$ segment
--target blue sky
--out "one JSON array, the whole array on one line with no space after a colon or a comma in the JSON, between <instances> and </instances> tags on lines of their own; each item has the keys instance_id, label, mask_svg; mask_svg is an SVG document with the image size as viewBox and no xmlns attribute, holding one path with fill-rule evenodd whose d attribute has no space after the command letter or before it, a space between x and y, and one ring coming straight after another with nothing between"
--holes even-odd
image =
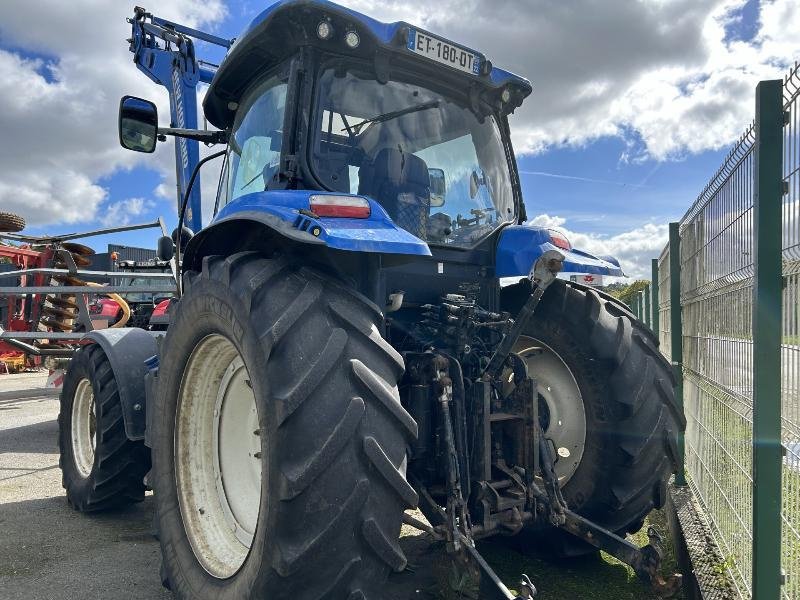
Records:
<instances>
[{"instance_id":1,"label":"blue sky","mask_svg":"<svg viewBox=\"0 0 800 600\"><path fill-rule=\"evenodd\" d=\"M792 22L800 23L800 11L791 0L677 0L603 3L602 12L589 0L578 0L567 9L557 1L537 3L536 9L508 0L490 4L499 10L488 17L486 2L445 0L434 8L421 0L344 0L354 8L381 19L412 21L485 52L492 61L532 80L535 93L512 120L524 194L529 217L564 229L575 243L595 252L620 254L628 271L639 276L664 243L667 223L680 217L716 169L729 146L752 118L754 85L760 78L779 77L800 51L800 41ZM126 92L153 98L166 113L166 93L136 70L125 45L127 8L124 2L83 1L104 7L93 19L112 25L106 39L69 41L59 17L72 18L55 0L42 0L54 9L34 11L21 1L0 29L0 105L12 106L0 119L0 127L27 131L22 149L0 149L0 209L15 210L27 216L31 233L59 233L164 217L170 227L176 222L172 149L166 147L149 157L118 150L115 118L117 98ZM227 37L235 37L266 4L249 0L211 0L200 6L189 0L165 0L160 13ZM154 231L113 235L113 242L153 247L158 234ZM111 239L100 237L88 242L101 251ZM213 192L213 171L207 172L203 190ZM483 14L485 27L476 26L476 14ZM29 132L41 124L41 139ZM498 26L506 29L505 36L493 35Z\"/></svg>"}]
</instances>

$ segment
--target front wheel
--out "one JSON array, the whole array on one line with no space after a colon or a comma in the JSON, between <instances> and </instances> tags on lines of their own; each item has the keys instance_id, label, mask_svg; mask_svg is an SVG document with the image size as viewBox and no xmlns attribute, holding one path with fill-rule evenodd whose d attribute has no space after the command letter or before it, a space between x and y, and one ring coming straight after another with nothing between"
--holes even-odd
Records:
<instances>
[{"instance_id":1,"label":"front wheel","mask_svg":"<svg viewBox=\"0 0 800 600\"><path fill-rule=\"evenodd\" d=\"M396 383L403 372L402 359L380 336L381 313L374 305L325 275L283 259L267 259L253 252L225 257L205 257L202 272L186 272L183 293L163 345L155 416L153 477L163 559L162 578L179 599L378 599L389 570L402 570L407 562L397 543L404 508L416 505L417 497L405 478L407 444L416 434L416 424L400 404Z\"/></svg>"}]
</instances>

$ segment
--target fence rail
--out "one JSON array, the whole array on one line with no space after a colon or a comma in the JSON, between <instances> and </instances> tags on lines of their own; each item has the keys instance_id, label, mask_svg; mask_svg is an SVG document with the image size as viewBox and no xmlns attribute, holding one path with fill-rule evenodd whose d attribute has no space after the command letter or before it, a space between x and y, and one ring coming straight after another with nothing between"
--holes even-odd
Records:
<instances>
[{"instance_id":1,"label":"fence rail","mask_svg":"<svg viewBox=\"0 0 800 600\"><path fill-rule=\"evenodd\" d=\"M677 366L687 420L685 438L685 474L692 491L705 510L735 586L741 597L800 599L800 66L795 65L783 82L762 82L757 89L756 120L747 128L680 222L672 225L675 236L654 262L652 311L647 318L658 317L661 351ZM633 306L639 315L647 304Z\"/></svg>"}]
</instances>

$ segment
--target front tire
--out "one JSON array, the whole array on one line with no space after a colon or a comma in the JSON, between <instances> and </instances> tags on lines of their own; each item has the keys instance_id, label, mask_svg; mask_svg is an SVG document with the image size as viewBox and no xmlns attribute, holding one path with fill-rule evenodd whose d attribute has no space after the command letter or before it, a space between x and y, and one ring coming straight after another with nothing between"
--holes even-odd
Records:
<instances>
[{"instance_id":1,"label":"front tire","mask_svg":"<svg viewBox=\"0 0 800 600\"><path fill-rule=\"evenodd\" d=\"M185 273L184 292L164 341L155 414L153 477L163 561L162 578L178 599L378 599L389 570L401 571L407 562L397 543L404 508L415 506L418 497L405 478L407 444L416 434L416 423L401 406L396 384L403 372L402 358L379 335L383 315L374 305L327 276L283 259L267 259L255 253L241 253L228 257L205 257L202 272Z\"/></svg>"},{"instance_id":2,"label":"front tire","mask_svg":"<svg viewBox=\"0 0 800 600\"><path fill-rule=\"evenodd\" d=\"M539 342L558 357L571 372L576 389L561 399L553 391L547 401L554 418L545 436L552 439L555 450L567 450L557 458L556 469L565 499L572 510L621 535L639 530L648 512L665 504L668 478L678 469L677 436L685 427L685 418L675 401L671 368L658 349L658 341L650 330L619 302L592 289L557 280L551 284L524 335ZM565 556L584 554L594 548L563 532L553 532L544 540L528 529L518 536L523 547L547 547L549 551ZM521 302L530 291L527 283L504 289L504 300L510 305ZM535 356L528 364L534 378L539 378ZM572 425L584 428L578 434ZM584 409L576 411L575 402Z\"/></svg>"},{"instance_id":3,"label":"front tire","mask_svg":"<svg viewBox=\"0 0 800 600\"><path fill-rule=\"evenodd\" d=\"M142 501L145 490L143 479L150 467L150 454L142 441L130 441L126 436L122 410L117 383L110 363L103 349L98 344L90 344L79 349L72 358L66 373L60 397L59 432L60 466L62 470L62 484L66 491L68 503L80 512L93 512L115 508Z\"/></svg>"}]
</instances>

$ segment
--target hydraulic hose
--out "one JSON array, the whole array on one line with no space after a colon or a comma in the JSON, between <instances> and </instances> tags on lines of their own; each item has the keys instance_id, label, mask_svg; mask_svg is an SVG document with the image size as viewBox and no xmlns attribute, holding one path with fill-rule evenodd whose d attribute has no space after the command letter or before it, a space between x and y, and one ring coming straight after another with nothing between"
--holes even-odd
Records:
<instances>
[{"instance_id":1,"label":"hydraulic hose","mask_svg":"<svg viewBox=\"0 0 800 600\"><path fill-rule=\"evenodd\" d=\"M104 295L115 301L120 307L123 313L122 317L109 328L120 328L125 326L130 319L131 313L129 305L119 294L113 293L105 293ZM96 287L104 287L104 285L93 282L85 282L87 286Z\"/></svg>"},{"instance_id":2,"label":"hydraulic hose","mask_svg":"<svg viewBox=\"0 0 800 600\"><path fill-rule=\"evenodd\" d=\"M187 206L190 193L200 168L205 163L226 153L227 149L212 154L200 160L194 168L185 191L180 207L178 223L176 233L175 247L176 271L176 283L179 297L182 294L181 261L181 246L182 230L185 218L185 213Z\"/></svg>"}]
</instances>

